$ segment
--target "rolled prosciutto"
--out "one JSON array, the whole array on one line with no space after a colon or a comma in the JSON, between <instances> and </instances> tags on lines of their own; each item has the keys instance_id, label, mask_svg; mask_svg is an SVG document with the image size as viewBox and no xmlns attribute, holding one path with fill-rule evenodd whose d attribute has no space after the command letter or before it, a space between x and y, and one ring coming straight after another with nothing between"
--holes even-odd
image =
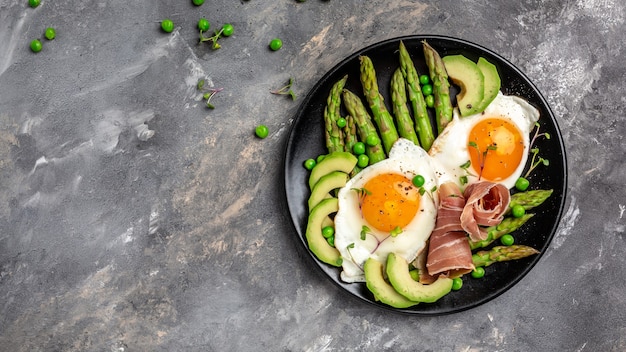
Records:
<instances>
[{"instance_id":1,"label":"rolled prosciutto","mask_svg":"<svg viewBox=\"0 0 626 352\"><path fill-rule=\"evenodd\" d=\"M444 275L448 277L456 277L471 272L474 268L471 251L466 233L461 225L460 218L466 202L462 192L456 184L450 182L439 185L439 190L440 202L438 210L435 228L430 237L426 265L429 275L433 276L440 275Z\"/></svg>"},{"instance_id":2,"label":"rolled prosciutto","mask_svg":"<svg viewBox=\"0 0 626 352\"><path fill-rule=\"evenodd\" d=\"M471 241L478 241L486 239L488 235L487 231L480 226L493 226L497 225L503 220L503 216L509 205L510 201L510 194L508 189L503 185L486 181L482 181L469 185L464 192L466 203L461 215L460 220L463 228L469 235Z\"/></svg>"}]
</instances>

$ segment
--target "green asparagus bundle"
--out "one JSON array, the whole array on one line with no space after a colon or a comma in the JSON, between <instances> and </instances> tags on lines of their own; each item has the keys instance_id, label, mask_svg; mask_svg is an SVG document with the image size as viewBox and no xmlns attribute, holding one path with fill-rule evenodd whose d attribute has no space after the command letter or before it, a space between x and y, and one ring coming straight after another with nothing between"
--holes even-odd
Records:
<instances>
[{"instance_id":1,"label":"green asparagus bundle","mask_svg":"<svg viewBox=\"0 0 626 352\"><path fill-rule=\"evenodd\" d=\"M504 235L512 232L518 229L535 215L531 213L526 213L521 217L517 218L513 217L505 217L501 223L497 225L489 227L486 230L488 234L487 238L485 240L477 241L471 241L469 242L471 250L479 248L483 248L489 245Z\"/></svg>"},{"instance_id":2,"label":"green asparagus bundle","mask_svg":"<svg viewBox=\"0 0 626 352\"><path fill-rule=\"evenodd\" d=\"M400 67L404 78L406 82L406 91L413 110L415 126L422 148L428 152L434 140L434 136L433 131L428 114L427 108L419 82L419 76L414 66L414 64L403 42L401 40L399 49L400 57Z\"/></svg>"},{"instance_id":3,"label":"green asparagus bundle","mask_svg":"<svg viewBox=\"0 0 626 352\"><path fill-rule=\"evenodd\" d=\"M516 205L521 205L526 211L542 204L554 191L550 189L548 190L532 190L523 192L519 192L511 195L509 207L506 214L510 213L512 208Z\"/></svg>"},{"instance_id":4,"label":"green asparagus bundle","mask_svg":"<svg viewBox=\"0 0 626 352\"><path fill-rule=\"evenodd\" d=\"M355 123L355 119L350 114L345 117L346 121L346 125L343 129L344 141L344 150L351 153L354 146L358 141L357 132L357 128ZM362 169L355 165L354 169L351 171L350 176L353 177Z\"/></svg>"},{"instance_id":5,"label":"green asparagus bundle","mask_svg":"<svg viewBox=\"0 0 626 352\"><path fill-rule=\"evenodd\" d=\"M450 98L450 86L446 69L442 60L438 53L425 41L423 41L423 48L427 66L428 66L431 79L433 83L433 93L435 102L434 105L435 109L438 133L441 134L444 129L452 119L452 114L453 110Z\"/></svg>"},{"instance_id":6,"label":"green asparagus bundle","mask_svg":"<svg viewBox=\"0 0 626 352\"><path fill-rule=\"evenodd\" d=\"M479 251L471 256L475 267L486 267L497 262L500 262L521 259L540 252L531 247L523 245L512 245L510 246L496 246L489 250Z\"/></svg>"},{"instance_id":7,"label":"green asparagus bundle","mask_svg":"<svg viewBox=\"0 0 626 352\"><path fill-rule=\"evenodd\" d=\"M399 136L407 139L411 141L416 145L420 145L417 135L415 131L414 124L407 107L407 98L406 94L405 81L402 74L402 71L398 68L391 77L391 94L393 106L393 110L396 120L396 125Z\"/></svg>"},{"instance_id":8,"label":"green asparagus bundle","mask_svg":"<svg viewBox=\"0 0 626 352\"><path fill-rule=\"evenodd\" d=\"M389 153L394 143L399 137L392 117L385 106L384 99L379 92L375 69L370 58L366 56L360 56L360 77L364 94L371 110L373 119L378 127L384 148L385 152Z\"/></svg>"},{"instance_id":9,"label":"green asparagus bundle","mask_svg":"<svg viewBox=\"0 0 626 352\"><path fill-rule=\"evenodd\" d=\"M344 88L342 97L344 105L349 114L353 117L361 141L366 141L368 136L373 135L378 137L378 133L366 109L361 100L357 95ZM376 145L372 146L366 144L366 153L369 158L369 165L373 164L386 158L385 153L380 142Z\"/></svg>"},{"instance_id":10,"label":"green asparagus bundle","mask_svg":"<svg viewBox=\"0 0 626 352\"><path fill-rule=\"evenodd\" d=\"M340 116L341 98L341 94L348 77L347 75L335 83L332 88L327 99L327 104L324 111L326 145L329 153L337 151L344 151L344 143L343 134L341 128L336 124Z\"/></svg>"}]
</instances>

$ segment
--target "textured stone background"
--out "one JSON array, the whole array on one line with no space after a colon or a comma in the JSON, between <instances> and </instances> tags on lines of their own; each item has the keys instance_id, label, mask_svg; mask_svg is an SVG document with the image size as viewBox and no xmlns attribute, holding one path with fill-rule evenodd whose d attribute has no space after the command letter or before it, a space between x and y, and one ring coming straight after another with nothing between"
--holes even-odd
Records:
<instances>
[{"instance_id":1,"label":"textured stone background","mask_svg":"<svg viewBox=\"0 0 626 352\"><path fill-rule=\"evenodd\" d=\"M625 152L626 80L623 60L626 6L620 0L478 1L341 0L209 1L197 8L190 1L98 0L92 2L44 0L38 9L28 8L26 0L0 0L0 351L366 351L626 351L626 327ZM562 222L550 247L535 268L515 287L487 304L462 313L438 317L409 317L386 312L349 298L301 257L288 214L284 213L281 168L285 144L299 102L267 93L294 76L296 93L303 97L324 73L354 51L381 40L409 34L442 34L469 40L492 49L523 70L546 97L556 115L564 137L569 163L569 193ZM229 21L236 30L217 52L198 45L195 22L206 16L216 28ZM215 110L205 109L194 86L204 76L209 86L226 88L214 98ZM53 25L59 35L38 54L31 53L27 44ZM159 31L159 21L167 16L177 23L172 35ZM269 125L270 137L261 141L252 136L258 123ZM269 52L267 42L278 35L285 42L281 52ZM145 141L138 138L137 130L147 128L155 134Z\"/></svg>"}]
</instances>

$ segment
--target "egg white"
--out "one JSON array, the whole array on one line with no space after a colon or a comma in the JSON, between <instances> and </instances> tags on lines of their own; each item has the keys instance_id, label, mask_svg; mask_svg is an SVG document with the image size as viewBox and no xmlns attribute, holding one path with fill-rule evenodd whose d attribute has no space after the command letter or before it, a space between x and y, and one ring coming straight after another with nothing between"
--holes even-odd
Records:
<instances>
[{"instance_id":1,"label":"egg white","mask_svg":"<svg viewBox=\"0 0 626 352\"><path fill-rule=\"evenodd\" d=\"M514 186L516 181L521 175L525 167L529 152L529 135L539 118L539 111L525 100L516 96L508 96L500 92L483 113L462 117L455 108L452 120L434 142L429 152L439 176L439 184L449 181L455 182L458 186L462 188L478 180L477 176L481 173L472 165L466 170L460 167L469 160L468 143L468 137L472 127L485 118L496 117L506 119L517 127L522 135L524 150L521 161L514 172L508 177L498 182L510 189ZM467 184L461 185L461 176L467 176Z\"/></svg>"},{"instance_id":2,"label":"egg white","mask_svg":"<svg viewBox=\"0 0 626 352\"><path fill-rule=\"evenodd\" d=\"M434 228L437 212L438 192L428 192L420 198L420 207L415 216L408 225L403 228L401 233L394 237L371 226L362 216L359 205L359 194L353 189L362 189L369 180L378 175L385 173L393 173L402 174L410 180L416 175L422 175L425 179L424 189L430 190L437 185L437 179L428 154L421 148L410 141L402 138L395 142L388 158L364 169L354 177L338 192L339 208L334 220L335 224L335 246L339 251L343 259L341 278L347 282L356 282L365 281L362 266L368 258L372 257L385 263L388 253L393 252L403 257L409 262L413 261L419 252L424 248L426 241ZM363 226L367 226L372 234L368 235L362 240L361 233Z\"/></svg>"}]
</instances>

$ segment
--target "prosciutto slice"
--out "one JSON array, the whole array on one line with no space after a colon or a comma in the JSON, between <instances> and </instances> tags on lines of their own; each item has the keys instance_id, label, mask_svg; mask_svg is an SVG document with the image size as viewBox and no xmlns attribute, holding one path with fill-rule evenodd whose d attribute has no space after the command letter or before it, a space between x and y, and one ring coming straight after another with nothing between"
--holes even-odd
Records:
<instances>
[{"instance_id":1,"label":"prosciutto slice","mask_svg":"<svg viewBox=\"0 0 626 352\"><path fill-rule=\"evenodd\" d=\"M430 237L426 265L429 275L433 276L438 275L444 275L450 277L456 277L472 271L474 268L471 251L466 233L461 225L460 217L466 203L465 199L460 189L456 184L449 182L439 186L440 203L438 210L435 228Z\"/></svg>"},{"instance_id":2,"label":"prosciutto slice","mask_svg":"<svg viewBox=\"0 0 626 352\"><path fill-rule=\"evenodd\" d=\"M471 241L478 241L486 239L488 235L487 231L480 226L492 226L497 225L503 220L503 216L509 205L510 201L510 194L508 189L503 185L486 181L482 181L469 185L464 192L464 196L467 201L461 215L460 220L463 228L469 235Z\"/></svg>"}]
</instances>

